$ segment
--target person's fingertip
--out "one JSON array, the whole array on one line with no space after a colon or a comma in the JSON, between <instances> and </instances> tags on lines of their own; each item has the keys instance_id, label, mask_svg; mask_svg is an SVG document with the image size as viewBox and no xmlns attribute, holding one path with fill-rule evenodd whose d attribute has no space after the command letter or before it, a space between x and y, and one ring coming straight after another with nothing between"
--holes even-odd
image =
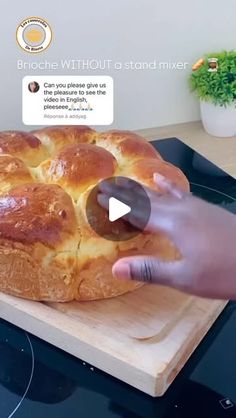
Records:
<instances>
[{"instance_id":1,"label":"person's fingertip","mask_svg":"<svg viewBox=\"0 0 236 418\"><path fill-rule=\"evenodd\" d=\"M123 187L128 187L129 185L129 180L126 178L121 176L117 176L115 180L116 185Z\"/></svg>"},{"instance_id":2,"label":"person's fingertip","mask_svg":"<svg viewBox=\"0 0 236 418\"><path fill-rule=\"evenodd\" d=\"M120 262L118 262L113 265L112 270L113 277L116 278L126 280L131 279L131 272L130 267L128 263Z\"/></svg>"},{"instance_id":3,"label":"person's fingertip","mask_svg":"<svg viewBox=\"0 0 236 418\"><path fill-rule=\"evenodd\" d=\"M153 175L155 183L162 188L168 193L173 196L179 199L182 199L185 195L186 193L174 182L169 180L163 176L157 173L153 173L155 174Z\"/></svg>"},{"instance_id":4,"label":"person's fingertip","mask_svg":"<svg viewBox=\"0 0 236 418\"><path fill-rule=\"evenodd\" d=\"M166 180L164 176L158 173L154 173L153 176L153 178L156 183L161 183L166 181L164 180Z\"/></svg>"},{"instance_id":5,"label":"person's fingertip","mask_svg":"<svg viewBox=\"0 0 236 418\"><path fill-rule=\"evenodd\" d=\"M109 194L112 186L110 182L106 180L102 180L98 185L98 188L100 192L108 194L107 193Z\"/></svg>"},{"instance_id":6,"label":"person's fingertip","mask_svg":"<svg viewBox=\"0 0 236 418\"><path fill-rule=\"evenodd\" d=\"M101 193L100 192L97 196L97 200L100 206L101 206L106 209L108 208L108 201L107 196Z\"/></svg>"}]
</instances>

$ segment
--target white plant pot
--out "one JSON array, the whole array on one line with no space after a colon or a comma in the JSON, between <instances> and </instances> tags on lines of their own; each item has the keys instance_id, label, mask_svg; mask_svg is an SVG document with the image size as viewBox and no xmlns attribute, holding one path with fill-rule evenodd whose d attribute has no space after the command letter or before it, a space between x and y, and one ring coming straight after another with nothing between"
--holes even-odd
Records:
<instances>
[{"instance_id":1,"label":"white plant pot","mask_svg":"<svg viewBox=\"0 0 236 418\"><path fill-rule=\"evenodd\" d=\"M200 106L202 122L205 129L207 133L214 136L221 137L231 137L236 135L236 102L232 105L224 106L216 105L210 102L200 101Z\"/></svg>"}]
</instances>

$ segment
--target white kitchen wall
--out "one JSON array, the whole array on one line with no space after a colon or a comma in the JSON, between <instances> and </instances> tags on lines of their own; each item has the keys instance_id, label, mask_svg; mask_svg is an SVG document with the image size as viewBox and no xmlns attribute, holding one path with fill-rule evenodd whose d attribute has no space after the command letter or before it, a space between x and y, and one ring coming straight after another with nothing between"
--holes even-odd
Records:
<instances>
[{"instance_id":1,"label":"white kitchen wall","mask_svg":"<svg viewBox=\"0 0 236 418\"><path fill-rule=\"evenodd\" d=\"M76 72L59 70L54 74L108 74L114 77L115 87L115 115L113 127L135 129L195 120L199 118L198 102L188 91L187 78L191 70L191 64L204 53L212 50L231 49L235 48L236 32L235 18L236 12L236 0L177 0L83 0L61 0L53 1L45 0L35 3L29 0L19 1L0 0L1 11L0 36L1 63L0 68L1 84L0 129L30 129L21 123L21 80L24 75L32 74L37 72L17 70L17 60L28 62L48 60L55 61L66 58L81 59L110 59L114 61L180 61L190 63L185 70L148 70L134 71L130 70L110 71L84 71ZM29 16L39 16L45 18L52 26L54 38L50 48L41 54L30 55L20 49L15 40L15 31L19 22ZM36 74L53 74L53 71L41 71Z\"/></svg>"}]
</instances>

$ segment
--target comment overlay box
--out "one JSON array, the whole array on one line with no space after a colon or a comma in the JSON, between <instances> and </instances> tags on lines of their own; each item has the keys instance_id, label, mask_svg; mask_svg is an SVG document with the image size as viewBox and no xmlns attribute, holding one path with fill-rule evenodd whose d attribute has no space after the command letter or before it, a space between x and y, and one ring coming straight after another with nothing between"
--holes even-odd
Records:
<instances>
[{"instance_id":1,"label":"comment overlay box","mask_svg":"<svg viewBox=\"0 0 236 418\"><path fill-rule=\"evenodd\" d=\"M109 76L33 76L25 76L22 81L22 120L25 125L81 125L85 124L94 125L110 125L113 121L113 79Z\"/></svg>"}]
</instances>

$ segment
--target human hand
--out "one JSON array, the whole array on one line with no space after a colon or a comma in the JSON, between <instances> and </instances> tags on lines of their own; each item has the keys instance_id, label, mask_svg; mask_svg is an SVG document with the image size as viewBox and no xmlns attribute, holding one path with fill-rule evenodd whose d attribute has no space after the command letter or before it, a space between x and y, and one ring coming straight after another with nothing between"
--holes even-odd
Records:
<instances>
[{"instance_id":1,"label":"human hand","mask_svg":"<svg viewBox=\"0 0 236 418\"><path fill-rule=\"evenodd\" d=\"M139 256L126 257L119 260L113 265L113 276L122 279L132 279L174 287L186 292L202 296L223 299L236 299L236 216L217 206L206 202L181 190L172 183L158 175L154 175L154 180L166 193L162 195L150 189L146 189L151 203L151 214L146 229L151 232L162 231L168 236L178 249L182 257L179 261L165 262L157 257ZM121 200L125 194L126 202L130 193L133 203L135 191L130 189L129 180L120 186L102 183L101 190L98 200L102 206L107 208L108 196L112 195ZM134 216L127 215L127 220L137 227L142 214L137 212Z\"/></svg>"}]
</instances>

